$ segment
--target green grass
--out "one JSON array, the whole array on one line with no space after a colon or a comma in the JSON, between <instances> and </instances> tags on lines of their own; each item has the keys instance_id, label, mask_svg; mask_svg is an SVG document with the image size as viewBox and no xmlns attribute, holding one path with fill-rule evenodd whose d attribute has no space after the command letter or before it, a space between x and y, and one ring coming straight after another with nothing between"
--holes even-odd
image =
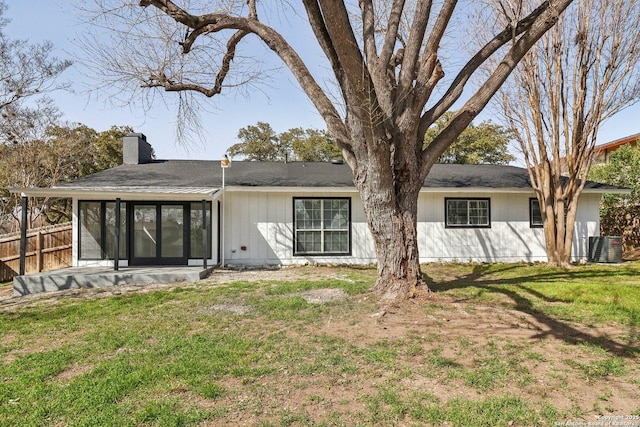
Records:
<instances>
[{"instance_id":1,"label":"green grass","mask_svg":"<svg viewBox=\"0 0 640 427\"><path fill-rule=\"evenodd\" d=\"M614 409L610 379L637 392L640 373L637 348L640 305L640 262L618 266L579 266L566 272L539 265L429 265L423 268L436 295L464 302L464 310L472 319L477 306L506 307L531 315L552 328L613 324L627 332L616 339L617 347L600 337L576 334L554 335L555 341L514 339L493 334L492 338L450 332L444 319L452 308L446 300L411 302L425 318L405 323L401 314L372 318L381 308L368 291L376 278L374 269L342 269L323 280L237 282L228 284L202 283L163 290L106 297L99 291L86 298L62 298L0 312L0 426L186 426L195 425L328 426L446 425L457 426L548 425L594 411ZM594 402L575 402L571 408L556 406L553 395L572 395L572 384L582 384L600 390ZM348 300L323 304L307 303L299 292L320 288L342 288L349 296ZM214 308L222 304L248 307L244 315ZM561 346L566 355L557 358L547 352L548 345Z\"/></svg>"},{"instance_id":2,"label":"green grass","mask_svg":"<svg viewBox=\"0 0 640 427\"><path fill-rule=\"evenodd\" d=\"M566 271L547 267L543 265L511 264L501 264L451 265L447 270L449 277L439 280L431 278L430 271L434 272L433 276L440 277L442 268L438 265L429 265L424 268L425 277L431 289L461 298L470 298L478 302L497 303L526 312L535 312L565 320L600 323L613 322L631 326L640 326L640 299L637 298L640 281L638 277L639 262L631 262L616 266L597 264L576 266Z\"/></svg>"}]
</instances>

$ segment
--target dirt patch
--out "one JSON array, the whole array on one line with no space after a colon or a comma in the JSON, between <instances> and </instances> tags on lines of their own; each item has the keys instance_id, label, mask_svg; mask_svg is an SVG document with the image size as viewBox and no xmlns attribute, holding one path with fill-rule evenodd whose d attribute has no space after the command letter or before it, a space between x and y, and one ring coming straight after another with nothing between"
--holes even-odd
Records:
<instances>
[{"instance_id":1,"label":"dirt patch","mask_svg":"<svg viewBox=\"0 0 640 427\"><path fill-rule=\"evenodd\" d=\"M238 315L243 315L247 314L251 312L251 308L247 306L235 304L218 304L209 308L208 311L212 311L217 312L215 311L229 312Z\"/></svg>"},{"instance_id":2,"label":"dirt patch","mask_svg":"<svg viewBox=\"0 0 640 427\"><path fill-rule=\"evenodd\" d=\"M56 377L57 380L61 382L66 383L77 377L89 372L93 369L93 365L75 365L70 368L59 373Z\"/></svg>"},{"instance_id":3,"label":"dirt patch","mask_svg":"<svg viewBox=\"0 0 640 427\"><path fill-rule=\"evenodd\" d=\"M294 295L300 295L307 303L312 304L322 304L332 302L337 302L342 301L348 298L347 294L341 289L315 289L311 290L297 293Z\"/></svg>"}]
</instances>

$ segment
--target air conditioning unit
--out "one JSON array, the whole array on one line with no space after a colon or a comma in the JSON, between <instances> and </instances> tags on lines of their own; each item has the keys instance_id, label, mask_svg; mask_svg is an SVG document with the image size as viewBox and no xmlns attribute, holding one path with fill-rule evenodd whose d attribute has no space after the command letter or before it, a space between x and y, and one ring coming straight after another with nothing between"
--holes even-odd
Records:
<instances>
[{"instance_id":1,"label":"air conditioning unit","mask_svg":"<svg viewBox=\"0 0 640 427\"><path fill-rule=\"evenodd\" d=\"M622 262L622 237L618 236L591 236L589 239L589 253L588 262L605 263L618 263Z\"/></svg>"}]
</instances>

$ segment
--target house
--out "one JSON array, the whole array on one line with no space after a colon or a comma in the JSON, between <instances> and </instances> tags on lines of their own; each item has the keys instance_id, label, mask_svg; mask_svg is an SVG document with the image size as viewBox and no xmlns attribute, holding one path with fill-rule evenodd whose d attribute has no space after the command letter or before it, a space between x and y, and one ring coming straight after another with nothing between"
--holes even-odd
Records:
<instances>
[{"instance_id":1,"label":"house","mask_svg":"<svg viewBox=\"0 0 640 427\"><path fill-rule=\"evenodd\" d=\"M606 143L595 146L593 150L594 151L593 164L601 164L609 162L610 155L620 147L624 145L629 145L636 148L638 139L640 139L640 134L635 134Z\"/></svg>"},{"instance_id":2,"label":"house","mask_svg":"<svg viewBox=\"0 0 640 427\"><path fill-rule=\"evenodd\" d=\"M151 147L143 134L130 134L124 138L124 164L50 189L20 189L25 195L67 197L73 200L73 266L236 265L286 265L310 263L370 264L377 260L359 194L353 185L350 167L340 162L236 162L224 169L220 162L201 160L153 160ZM434 166L417 200L420 262L457 261L495 262L546 261L546 253L539 206L530 184L526 169L511 166L438 164ZM588 182L580 198L572 256L573 261L586 261L588 254L588 237L599 235L599 204L602 193L621 191L615 187Z\"/></svg>"}]
</instances>

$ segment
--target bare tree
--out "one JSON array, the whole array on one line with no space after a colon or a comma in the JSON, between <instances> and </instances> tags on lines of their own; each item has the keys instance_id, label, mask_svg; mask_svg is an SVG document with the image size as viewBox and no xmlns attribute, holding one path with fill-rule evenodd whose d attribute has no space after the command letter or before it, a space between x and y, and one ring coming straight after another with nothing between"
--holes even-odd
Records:
<instances>
[{"instance_id":1,"label":"bare tree","mask_svg":"<svg viewBox=\"0 0 640 427\"><path fill-rule=\"evenodd\" d=\"M53 46L50 42L36 43L30 43L24 40L10 38L3 32L3 27L7 24L7 20L4 16L7 8L4 2L0 1L0 110L4 119L11 117L4 111L11 106L16 107L21 101L27 98L41 95L66 86L65 84L56 82L56 77L71 65L70 61L58 59L52 55Z\"/></svg>"},{"instance_id":2,"label":"bare tree","mask_svg":"<svg viewBox=\"0 0 640 427\"><path fill-rule=\"evenodd\" d=\"M640 93L640 45L640 4L634 0L577 0L565 13L557 25L536 44L516 68L512 76L512 82L503 86L500 99L503 112L521 147L541 209L545 235L548 264L565 268L570 265L575 220L579 196L586 182L600 125L605 120L638 100ZM510 0L514 4L519 4L520 0Z\"/></svg>"},{"instance_id":3,"label":"bare tree","mask_svg":"<svg viewBox=\"0 0 640 427\"><path fill-rule=\"evenodd\" d=\"M375 289L384 300L410 298L423 282L419 263L417 230L417 199L423 183L431 168L447 148L486 105L530 47L551 27L572 0L541 0L519 17L509 16L509 22L456 71L453 50L443 53L440 46L450 46L458 52L468 41L450 28L457 13L461 21L469 9L481 2L465 2L465 8L456 10L457 0L397 0L373 1L305 0L299 2L235 0L175 2L170 0L140 0L143 9L113 0L99 0L101 15L94 16L94 22L107 28L118 29L113 20L123 17L116 49L93 45L90 56L101 59L95 68L121 82L129 77L137 85L182 94L196 93L212 98L226 87L251 82L258 68L242 68L253 56L251 50L242 58L239 53L243 47L254 47L253 40L264 44L280 58L319 112L353 172L355 186L359 190L376 248L378 263L378 277ZM313 33L330 66L335 92L324 90L294 47L295 37L286 38L282 24L287 14L303 9ZM426 130L459 100L469 81L488 59L499 56L498 64L472 93L447 126L423 149L423 143ZM445 69L453 72L451 79L444 79Z\"/></svg>"}]
</instances>

